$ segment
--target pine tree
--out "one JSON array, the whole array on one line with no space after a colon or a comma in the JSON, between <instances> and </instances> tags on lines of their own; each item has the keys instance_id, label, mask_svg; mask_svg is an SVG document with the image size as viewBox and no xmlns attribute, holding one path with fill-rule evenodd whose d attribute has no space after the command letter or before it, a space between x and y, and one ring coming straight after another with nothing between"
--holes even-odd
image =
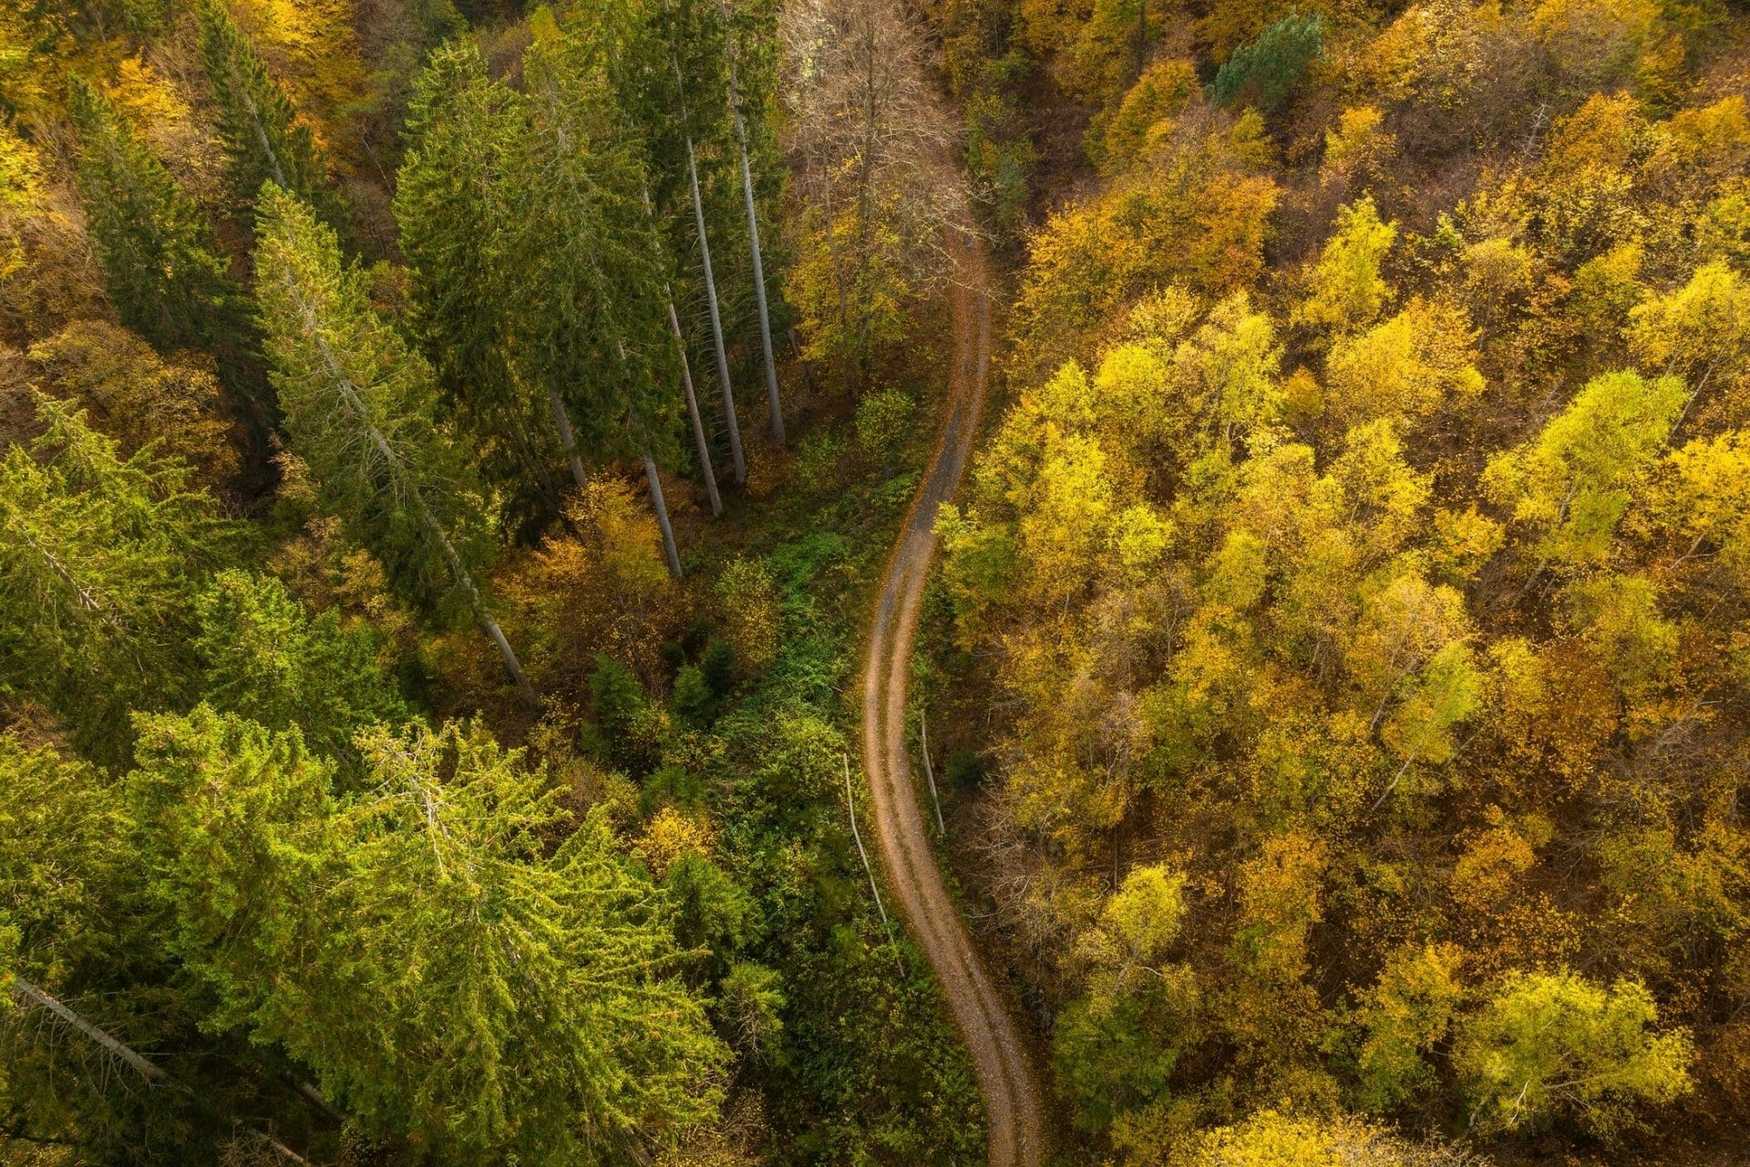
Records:
<instances>
[{"instance_id":1,"label":"pine tree","mask_svg":"<svg viewBox=\"0 0 1750 1167\"><path fill-rule=\"evenodd\" d=\"M220 520L211 497L188 490L188 470L145 451L123 460L112 441L88 428L82 414L66 404L39 396L36 409L45 433L28 446L12 445L0 459L0 690L27 695L64 719L83 748L104 761L126 756L126 712L133 708L155 708L178 699L194 673L187 647L193 625L192 593L232 540L232 529Z\"/></svg>"},{"instance_id":2,"label":"pine tree","mask_svg":"<svg viewBox=\"0 0 1750 1167\"><path fill-rule=\"evenodd\" d=\"M578 33L604 61L627 132L648 162L656 217L665 225L690 220L690 232L678 231L670 240L678 267L688 253L696 254L704 289L733 470L737 484L746 481L746 462L736 409L710 237L712 230L699 167L702 152L710 159L727 158L729 98L724 13L715 0L666 0L641 12L598 16L590 27Z\"/></svg>"},{"instance_id":3,"label":"pine tree","mask_svg":"<svg viewBox=\"0 0 1750 1167\"><path fill-rule=\"evenodd\" d=\"M673 347L669 319L669 276L663 243L645 207L649 181L640 150L628 135L599 55L600 44L555 31L537 38L524 65L532 127L512 171L516 184L512 204L523 209L506 255L526 291L516 310L529 324L532 371L578 422L578 441L601 461L636 457L646 464L652 503L666 532L671 528L653 464L674 444ZM670 570L679 571L678 557L670 555Z\"/></svg>"},{"instance_id":4,"label":"pine tree","mask_svg":"<svg viewBox=\"0 0 1750 1167\"><path fill-rule=\"evenodd\" d=\"M551 383L543 387L517 365L530 355L517 339L524 329L518 318L522 275L508 264L505 243L520 213L512 203L511 167L527 124L527 105L521 95L487 75L485 63L474 43L459 40L436 51L416 83L408 124L409 149L398 176L394 206L402 249L412 265L416 326L435 364L440 383L461 419L481 440L482 467L494 482L525 493L533 485L550 494L550 464L556 455L568 464L574 482L581 488L585 480L582 454L564 404Z\"/></svg>"},{"instance_id":5,"label":"pine tree","mask_svg":"<svg viewBox=\"0 0 1750 1167\"><path fill-rule=\"evenodd\" d=\"M232 569L220 572L195 601L200 628L193 644L202 661L201 688L203 699L222 710L241 711L272 730L299 726L308 742L324 755L348 764L358 761L353 739L362 730L376 723L399 724L410 715L396 682L379 664L380 640L371 627L342 627L337 609L331 607L312 617L278 579Z\"/></svg>"},{"instance_id":6,"label":"pine tree","mask_svg":"<svg viewBox=\"0 0 1750 1167\"><path fill-rule=\"evenodd\" d=\"M219 1002L213 1023L240 1026L309 1067L327 1097L376 1137L406 1140L450 1164L590 1164L641 1160L714 1113L723 1049L708 1029L700 1003L674 978L679 955L655 889L616 855L604 815L577 821L565 812L547 775L472 726L375 732L361 738L370 792L347 801L334 794L331 767L308 753L296 732L281 734L201 707L188 717L158 717L143 724L140 768L128 780L155 897L173 912L175 953Z\"/></svg>"},{"instance_id":7,"label":"pine tree","mask_svg":"<svg viewBox=\"0 0 1750 1167\"><path fill-rule=\"evenodd\" d=\"M318 222L309 207L292 195L271 186L264 189L258 222L257 285L268 358L294 449L316 473L324 503L384 562L400 592L430 608L463 607L494 642L515 685L531 701L534 695L517 658L489 610L475 578L490 557L492 539L482 520L480 494L461 452L434 423L435 389L430 366L371 308L362 271L343 264L334 230Z\"/></svg>"},{"instance_id":8,"label":"pine tree","mask_svg":"<svg viewBox=\"0 0 1750 1167\"><path fill-rule=\"evenodd\" d=\"M217 112L217 121L226 161L227 180L236 208L245 213L253 205L264 183L271 182L318 208L331 221L336 215L327 191L325 166L308 127L296 121L296 111L282 87L274 79L244 33L236 25L220 0L200 0L197 10L202 60Z\"/></svg>"},{"instance_id":9,"label":"pine tree","mask_svg":"<svg viewBox=\"0 0 1750 1167\"><path fill-rule=\"evenodd\" d=\"M210 1143L192 1129L192 1106L180 1091L141 1087L167 1085L162 1070L142 1060L125 1043L148 1049L184 1048L199 1036L183 995L168 987L157 941L161 921L146 899L121 786L97 767L11 731L0 735L0 971L0 1066L0 1106L6 1113L7 1138L76 1142L82 1155L115 1163L169 1162L145 1148L176 1148L174 1162L215 1153Z\"/></svg>"},{"instance_id":10,"label":"pine tree","mask_svg":"<svg viewBox=\"0 0 1750 1167\"><path fill-rule=\"evenodd\" d=\"M183 348L209 348L231 336L242 324L238 293L198 207L183 194L168 171L99 92L77 78L70 83L69 111L79 138L78 184L85 206L90 233L104 270L110 299L123 322L164 353Z\"/></svg>"}]
</instances>

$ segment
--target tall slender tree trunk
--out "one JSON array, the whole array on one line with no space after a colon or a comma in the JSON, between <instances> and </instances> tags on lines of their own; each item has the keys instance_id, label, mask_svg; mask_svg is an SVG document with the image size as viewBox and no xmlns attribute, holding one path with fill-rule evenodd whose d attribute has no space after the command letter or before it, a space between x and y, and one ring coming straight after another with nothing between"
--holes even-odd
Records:
<instances>
[{"instance_id":1,"label":"tall slender tree trunk","mask_svg":"<svg viewBox=\"0 0 1750 1167\"><path fill-rule=\"evenodd\" d=\"M746 122L741 112L730 7L727 0L722 0L720 7L724 17L726 33L730 36L730 49L728 54L729 104L735 130L744 202L748 226L753 278L767 384L770 432L779 447L786 443L779 387L776 373L757 211L753 187Z\"/></svg>"},{"instance_id":2,"label":"tall slender tree trunk","mask_svg":"<svg viewBox=\"0 0 1750 1167\"><path fill-rule=\"evenodd\" d=\"M722 389L724 409L736 484L745 484L747 475L745 458L741 441L727 359L718 298L711 259L693 142L689 133L685 138L690 190L707 294L707 300L712 327L716 361Z\"/></svg>"},{"instance_id":3,"label":"tall slender tree trunk","mask_svg":"<svg viewBox=\"0 0 1750 1167\"><path fill-rule=\"evenodd\" d=\"M670 574L674 579L680 579L683 573L657 466L650 452L646 449L642 458L652 502L662 535L665 556Z\"/></svg>"},{"instance_id":4,"label":"tall slender tree trunk","mask_svg":"<svg viewBox=\"0 0 1750 1167\"><path fill-rule=\"evenodd\" d=\"M692 377L685 341L671 293L667 306L668 317L679 355L685 399L697 455L713 516L721 516L723 507Z\"/></svg>"},{"instance_id":5,"label":"tall slender tree trunk","mask_svg":"<svg viewBox=\"0 0 1750 1167\"><path fill-rule=\"evenodd\" d=\"M471 574L461 560L453 545L415 485L412 491L422 521L431 536L436 539L453 576L466 593L477 622L498 650L507 672L522 698L532 706L538 704L538 698L520 664L520 660L496 621L487 610Z\"/></svg>"},{"instance_id":6,"label":"tall slender tree trunk","mask_svg":"<svg viewBox=\"0 0 1750 1167\"><path fill-rule=\"evenodd\" d=\"M564 403L556 389L549 387L547 395L555 426L563 446L574 481L580 492L588 485L588 479L575 436L575 431Z\"/></svg>"},{"instance_id":7,"label":"tall slender tree trunk","mask_svg":"<svg viewBox=\"0 0 1750 1167\"><path fill-rule=\"evenodd\" d=\"M760 327L764 367L766 372L770 429L776 443L782 447L786 441L779 386L776 372L758 221L745 126L741 115L737 112L735 119L745 210L747 215L755 294Z\"/></svg>"},{"instance_id":8,"label":"tall slender tree trunk","mask_svg":"<svg viewBox=\"0 0 1750 1167\"><path fill-rule=\"evenodd\" d=\"M267 158L275 183L283 189L289 189L282 166L271 144L261 120L261 115L252 95L238 77L233 63L229 71L233 86L242 98L247 109L258 144Z\"/></svg>"},{"instance_id":9,"label":"tall slender tree trunk","mask_svg":"<svg viewBox=\"0 0 1750 1167\"><path fill-rule=\"evenodd\" d=\"M24 1009L42 1009L134 1071L149 1084L170 1089L192 1098L211 1114L214 1110L211 1100L195 1095L181 1086L171 1082L163 1069L65 1004L61 1000L21 977L12 976L10 989L15 1002ZM288 1161L308 1167L308 1160L265 1131L248 1123L239 1123L243 1128ZM234 1116L220 1115L233 1122L237 1121Z\"/></svg>"},{"instance_id":10,"label":"tall slender tree trunk","mask_svg":"<svg viewBox=\"0 0 1750 1167\"><path fill-rule=\"evenodd\" d=\"M694 386L685 336L680 323L675 303L672 285L665 282L666 312L680 362L685 400L700 468L714 518L722 515L722 502ZM654 221L654 210L647 184L641 192L646 215Z\"/></svg>"}]
</instances>

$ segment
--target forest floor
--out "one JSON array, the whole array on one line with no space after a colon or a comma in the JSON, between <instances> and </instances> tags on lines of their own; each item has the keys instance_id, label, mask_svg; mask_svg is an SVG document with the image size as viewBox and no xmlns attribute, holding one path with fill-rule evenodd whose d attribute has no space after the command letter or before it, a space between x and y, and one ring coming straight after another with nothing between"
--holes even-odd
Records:
<instances>
[{"instance_id":1,"label":"forest floor","mask_svg":"<svg viewBox=\"0 0 1750 1167\"><path fill-rule=\"evenodd\" d=\"M990 274L986 244L970 232L954 231L950 246L956 270L950 293L953 319L952 369L942 433L885 569L871 618L862 695L864 765L871 789L879 853L904 918L938 976L955 1022L970 1050L987 1113L990 1165L1000 1167L1041 1164L1045 1157L1045 1111L1037 1075L1017 1015L983 965L935 860L911 771L906 731L907 688L925 586L937 542L933 528L937 508L950 498L963 476L984 406L991 359Z\"/></svg>"}]
</instances>

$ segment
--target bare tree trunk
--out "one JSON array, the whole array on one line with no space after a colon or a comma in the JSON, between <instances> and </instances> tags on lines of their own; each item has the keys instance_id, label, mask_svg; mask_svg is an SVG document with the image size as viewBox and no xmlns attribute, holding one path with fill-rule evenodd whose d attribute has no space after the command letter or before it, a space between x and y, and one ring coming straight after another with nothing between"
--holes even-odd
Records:
<instances>
[{"instance_id":1,"label":"bare tree trunk","mask_svg":"<svg viewBox=\"0 0 1750 1167\"><path fill-rule=\"evenodd\" d=\"M165 1081L164 1071L101 1028L87 1020L58 999L15 974L11 979L11 989L16 999L26 1006L43 1008L119 1061L127 1065L147 1081L157 1083Z\"/></svg>"},{"instance_id":2,"label":"bare tree trunk","mask_svg":"<svg viewBox=\"0 0 1750 1167\"><path fill-rule=\"evenodd\" d=\"M726 33L730 34L730 50L728 54L729 104L735 131L745 209L748 225L754 287L768 391L769 427L774 440L781 448L786 442L772 340L757 212L752 179L746 124L740 106L730 8L727 0L723 0L720 6L724 16Z\"/></svg>"},{"instance_id":3,"label":"bare tree trunk","mask_svg":"<svg viewBox=\"0 0 1750 1167\"><path fill-rule=\"evenodd\" d=\"M721 382L726 423L736 482L744 485L747 474L726 354L724 338L705 221L693 143L690 134L686 136L686 145L690 190L701 257L719 376Z\"/></svg>"},{"instance_id":4,"label":"bare tree trunk","mask_svg":"<svg viewBox=\"0 0 1750 1167\"><path fill-rule=\"evenodd\" d=\"M922 709L920 709L920 750L924 764L928 786L931 796L938 824L939 835L945 837L945 827L936 784L934 779L932 763L927 738L927 721Z\"/></svg>"},{"instance_id":5,"label":"bare tree trunk","mask_svg":"<svg viewBox=\"0 0 1750 1167\"><path fill-rule=\"evenodd\" d=\"M745 209L748 223L754 285L767 383L770 430L776 443L782 448L786 440L779 386L776 372L758 221L752 179L745 123L737 111L735 123Z\"/></svg>"},{"instance_id":6,"label":"bare tree trunk","mask_svg":"<svg viewBox=\"0 0 1750 1167\"><path fill-rule=\"evenodd\" d=\"M665 283L666 311L681 367L684 395L700 468L713 516L718 518L722 513L722 502L692 378L686 340L675 305L672 286ZM647 185L642 191L643 204L647 215L654 220L654 211Z\"/></svg>"},{"instance_id":7,"label":"bare tree trunk","mask_svg":"<svg viewBox=\"0 0 1750 1167\"><path fill-rule=\"evenodd\" d=\"M853 792L847 754L843 758L847 797L847 806L853 835L862 863L865 868L879 915L891 938L891 927L867 853L861 838Z\"/></svg>"},{"instance_id":8,"label":"bare tree trunk","mask_svg":"<svg viewBox=\"0 0 1750 1167\"><path fill-rule=\"evenodd\" d=\"M682 578L682 569L657 466L648 449L642 457L653 508L656 514L661 532L665 556L670 574L677 580Z\"/></svg>"},{"instance_id":9,"label":"bare tree trunk","mask_svg":"<svg viewBox=\"0 0 1750 1167\"><path fill-rule=\"evenodd\" d=\"M520 661L497 622L483 607L477 608L477 619L481 627L496 646L508 673L523 699L531 706L538 705L538 698L520 665ZM468 588L478 602L478 594L473 593L471 580Z\"/></svg>"},{"instance_id":10,"label":"bare tree trunk","mask_svg":"<svg viewBox=\"0 0 1750 1167\"><path fill-rule=\"evenodd\" d=\"M691 373L685 340L671 295L667 307L668 316L679 354L686 404L700 468L713 516L721 516L723 507Z\"/></svg>"},{"instance_id":11,"label":"bare tree trunk","mask_svg":"<svg viewBox=\"0 0 1750 1167\"><path fill-rule=\"evenodd\" d=\"M553 419L564 449L576 485L581 492L587 485L588 479L568 412L556 389L549 387L548 397Z\"/></svg>"}]
</instances>

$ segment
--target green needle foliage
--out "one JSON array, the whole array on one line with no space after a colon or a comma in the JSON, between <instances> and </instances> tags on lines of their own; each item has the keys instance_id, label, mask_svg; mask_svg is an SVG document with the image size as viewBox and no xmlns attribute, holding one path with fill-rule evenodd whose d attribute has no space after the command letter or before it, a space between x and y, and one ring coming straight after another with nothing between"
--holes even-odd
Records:
<instances>
[{"instance_id":1,"label":"green needle foliage","mask_svg":"<svg viewBox=\"0 0 1750 1167\"><path fill-rule=\"evenodd\" d=\"M526 209L509 252L529 292L521 307L536 324L531 337L534 369L564 397L579 426L579 443L602 457L627 457L654 445L659 459L670 452L679 405L678 372L666 315L667 258L644 205L647 176L640 148L627 134L596 47L577 34L539 37L524 63L531 124L516 164L515 204Z\"/></svg>"},{"instance_id":2,"label":"green needle foliage","mask_svg":"<svg viewBox=\"0 0 1750 1167\"><path fill-rule=\"evenodd\" d=\"M1265 112L1273 112L1281 106L1323 49L1324 21L1321 15L1315 14L1290 14L1266 28L1256 39L1236 49L1218 71L1212 87L1213 99L1220 105L1231 106L1244 100Z\"/></svg>"},{"instance_id":3,"label":"green needle foliage","mask_svg":"<svg viewBox=\"0 0 1750 1167\"><path fill-rule=\"evenodd\" d=\"M209 496L189 490L187 468L144 451L124 460L113 441L88 428L82 411L40 396L35 411L43 433L27 446L14 444L0 454L0 693L36 701L66 721L81 747L107 762L126 755L128 739L127 710L164 707L185 690L190 676L189 641L195 618L193 597L203 576L224 557L233 535Z\"/></svg>"},{"instance_id":4,"label":"green needle foliage","mask_svg":"<svg viewBox=\"0 0 1750 1167\"><path fill-rule=\"evenodd\" d=\"M301 728L306 741L320 754L350 763L359 761L353 737L371 724L404 722L410 713L395 681L379 666L380 638L368 627L343 627L337 610L330 608L314 616L275 578L232 569L219 573L195 602L200 626L193 645L203 661L202 689L207 701L219 708L245 714L270 729Z\"/></svg>"},{"instance_id":5,"label":"green needle foliage","mask_svg":"<svg viewBox=\"0 0 1750 1167\"><path fill-rule=\"evenodd\" d=\"M244 322L227 266L198 207L182 193L173 177L101 93L77 78L70 85L68 110L79 136L79 186L93 240L104 269L110 299L123 322L163 352L190 347L207 348L233 339Z\"/></svg>"},{"instance_id":6,"label":"green needle foliage","mask_svg":"<svg viewBox=\"0 0 1750 1167\"><path fill-rule=\"evenodd\" d=\"M307 752L301 738L204 709L143 722L139 769L129 779L157 895L176 920L173 948L219 1003L212 1024L245 1026L257 1042L278 1044L312 1071L321 1090L379 1138L405 1139L450 1164L589 1164L638 1161L715 1112L724 1047L709 1032L702 1006L674 977L681 965L660 893L615 854L601 814L577 821L561 810L546 775L475 727L381 729L361 738L370 793L343 801L332 792L333 767Z\"/></svg>"},{"instance_id":7,"label":"green needle foliage","mask_svg":"<svg viewBox=\"0 0 1750 1167\"><path fill-rule=\"evenodd\" d=\"M438 374L445 407L477 438L483 474L504 486L520 512L531 510L530 495L545 500L542 509L551 510L565 471L554 416L537 383L524 371L529 357L515 305L522 281L505 252L505 233L522 211L512 203L508 173L527 117L520 94L490 77L475 43L462 39L436 50L416 83L407 126L408 150L398 176L393 208L402 250L410 262L415 329Z\"/></svg>"},{"instance_id":8,"label":"green needle foliage","mask_svg":"<svg viewBox=\"0 0 1750 1167\"><path fill-rule=\"evenodd\" d=\"M269 182L294 193L322 210L325 218L334 218L334 209L328 197L326 167L308 127L298 122L293 104L219 0L200 0L197 9L201 56L218 116L218 129L226 161L226 177L235 208L246 217L264 183Z\"/></svg>"},{"instance_id":9,"label":"green needle foliage","mask_svg":"<svg viewBox=\"0 0 1750 1167\"><path fill-rule=\"evenodd\" d=\"M401 594L432 609L483 612L472 574L486 565L493 546L481 514L479 492L460 452L435 422L435 387L430 367L371 307L362 271L342 261L336 236L296 197L271 185L263 190L258 227L257 286L266 350L294 450L309 464L318 482L323 506L343 519L354 538L379 556Z\"/></svg>"}]
</instances>

